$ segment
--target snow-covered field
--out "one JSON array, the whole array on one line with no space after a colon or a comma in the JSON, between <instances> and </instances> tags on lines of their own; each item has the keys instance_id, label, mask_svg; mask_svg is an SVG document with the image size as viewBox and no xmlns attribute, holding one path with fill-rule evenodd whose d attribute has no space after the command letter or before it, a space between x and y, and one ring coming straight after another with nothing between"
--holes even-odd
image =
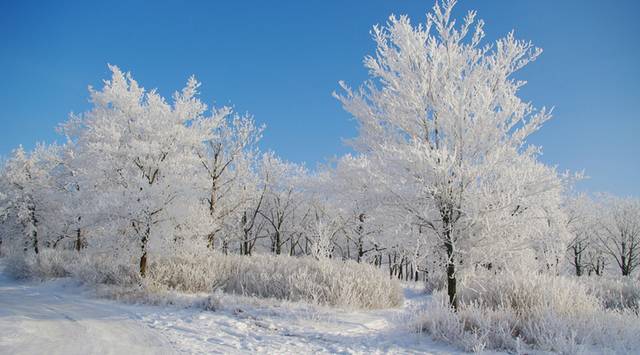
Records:
<instances>
[{"instance_id":1,"label":"snow-covered field","mask_svg":"<svg viewBox=\"0 0 640 355\"><path fill-rule=\"evenodd\" d=\"M417 288L405 286L406 301L402 308L376 311L350 311L224 295L220 309L214 312L195 307L132 305L96 297L94 292L71 279L61 279L43 282L29 282L17 281L5 274L0 262L0 354L122 354L219 353L229 354L252 353L304 354L310 353L369 354L383 353L398 354L451 354L457 352L448 346L433 342L425 335L410 332L406 324L409 317L428 300Z\"/></svg>"}]
</instances>

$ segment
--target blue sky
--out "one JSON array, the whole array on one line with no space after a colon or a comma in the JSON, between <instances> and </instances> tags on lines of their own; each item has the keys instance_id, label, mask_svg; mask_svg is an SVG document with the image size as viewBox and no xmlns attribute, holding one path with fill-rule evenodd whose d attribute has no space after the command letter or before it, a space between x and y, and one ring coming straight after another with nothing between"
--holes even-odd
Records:
<instances>
[{"instance_id":1,"label":"blue sky","mask_svg":"<svg viewBox=\"0 0 640 355\"><path fill-rule=\"evenodd\" d=\"M29 148L37 141L58 141L53 128L71 113L89 109L87 85L99 86L108 76L107 62L131 72L146 89L156 88L165 96L182 87L192 73L203 83L201 96L207 103L232 104L241 112L248 111L267 126L262 146L276 151L285 158L311 166L348 151L341 139L355 136L355 124L331 94L340 79L356 87L367 77L361 59L375 50L368 30L376 23L383 23L390 13L407 14L416 22L423 21L432 1L405 0L311 1L128 1L39 1L0 2L0 67L3 71L0 88L0 155L6 155L20 143ZM528 39L544 49L544 54L518 77L530 81L521 94L537 106L555 106L554 118L530 140L543 146L543 160L562 169L585 170L590 179L580 184L581 189L640 196L640 116L640 64L640 2L632 0L610 2L568 0L506 1L462 0L455 13L459 16L474 8L486 23L487 39L492 40L514 28L517 38Z\"/></svg>"}]
</instances>

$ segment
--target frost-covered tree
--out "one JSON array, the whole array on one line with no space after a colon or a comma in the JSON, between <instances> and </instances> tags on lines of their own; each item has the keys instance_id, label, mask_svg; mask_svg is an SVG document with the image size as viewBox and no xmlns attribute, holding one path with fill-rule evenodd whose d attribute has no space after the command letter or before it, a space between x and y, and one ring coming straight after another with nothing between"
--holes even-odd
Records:
<instances>
[{"instance_id":1,"label":"frost-covered tree","mask_svg":"<svg viewBox=\"0 0 640 355\"><path fill-rule=\"evenodd\" d=\"M622 276L630 276L640 265L640 199L629 197L618 197L610 195L601 195L599 208L600 212L599 222L601 229L599 238L604 252L614 259L620 271Z\"/></svg>"},{"instance_id":2,"label":"frost-covered tree","mask_svg":"<svg viewBox=\"0 0 640 355\"><path fill-rule=\"evenodd\" d=\"M600 275L604 266L604 262L601 247L598 242L598 237L601 229L598 223L598 212L596 203L586 194L581 194L567 199L565 209L567 217L568 229L571 236L571 239L568 245L568 256L569 262L574 268L576 276L581 276L586 273L590 274L594 272Z\"/></svg>"},{"instance_id":3,"label":"frost-covered tree","mask_svg":"<svg viewBox=\"0 0 640 355\"><path fill-rule=\"evenodd\" d=\"M197 153L204 170L202 185L208 187L206 193L207 220L206 224L210 229L207 233L207 247L214 248L215 238L221 231L225 231L221 237L223 251L227 251L232 226L242 219L250 201L255 197L257 178L253 172L255 168L257 155L256 144L260 138L262 128L258 128L251 117L234 114L227 107L219 111L223 118L219 125L204 143L202 149Z\"/></svg>"},{"instance_id":4,"label":"frost-covered tree","mask_svg":"<svg viewBox=\"0 0 640 355\"><path fill-rule=\"evenodd\" d=\"M83 188L81 191L81 183L78 174L80 167L76 165L76 159L74 142L69 140L66 145L61 148L61 152L60 167L54 176L59 194L58 215L63 224L62 229L62 233L54 246L57 247L60 242L67 244L71 240L74 249L79 252L82 249L87 246L87 229L92 223L90 211L91 201L91 196L86 196ZM61 130L63 134L64 129Z\"/></svg>"},{"instance_id":5,"label":"frost-covered tree","mask_svg":"<svg viewBox=\"0 0 640 355\"><path fill-rule=\"evenodd\" d=\"M301 187L301 181L307 176L307 171L302 166L289 162L284 161L271 152L263 154L261 164L262 176L266 185L266 189L261 208L259 212L266 222L266 226L271 242L271 252L275 254L281 254L285 245L290 243L290 253L295 249L298 241L293 238L298 234L292 233L300 219L306 215L303 211L300 215L299 206L304 199Z\"/></svg>"},{"instance_id":6,"label":"frost-covered tree","mask_svg":"<svg viewBox=\"0 0 640 355\"><path fill-rule=\"evenodd\" d=\"M556 171L538 162L539 148L526 144L526 138L551 117L545 109L536 110L517 95L524 82L513 79L513 74L535 59L542 52L529 42L516 40L512 32L492 45L480 45L484 35L482 21L475 21L475 12L470 12L459 27L451 17L455 1L446 1L441 5L436 3L425 25L413 26L406 16L391 16L384 27L374 27L373 34L377 47L376 54L364 59L371 78L361 89L354 91L342 83L345 93L335 95L359 123L359 135L353 142L353 147L368 157L373 181L387 192L387 198L391 200L421 227L430 229L430 236L436 239L445 255L450 305L456 307L456 267L473 256L486 256L488 248L492 250L491 256L497 258L502 252L529 245L533 237L554 238L545 231L551 224L549 219L559 210L561 183ZM532 228L517 229L533 221L539 222Z\"/></svg>"},{"instance_id":7,"label":"frost-covered tree","mask_svg":"<svg viewBox=\"0 0 640 355\"><path fill-rule=\"evenodd\" d=\"M325 167L314 176L307 184L306 190L324 199L326 204L331 204L330 210L334 213L339 213L342 221L342 228L343 243L337 243L344 259L350 258L362 263L370 253L381 251L383 248L379 242L383 226L378 218L384 207L379 204L380 195L373 187L368 173L364 167L368 164L365 156L359 156L345 155L336 161L335 166Z\"/></svg>"},{"instance_id":8,"label":"frost-covered tree","mask_svg":"<svg viewBox=\"0 0 640 355\"><path fill-rule=\"evenodd\" d=\"M3 167L2 174L0 181L2 193L0 200L0 210L2 210L3 223L2 240L11 244L15 247L20 245L25 252L32 252L38 254L41 249L49 244L54 237L59 233L60 226L57 214L57 190L55 185L54 172L60 165L59 152L59 146L38 144L32 152L25 151L21 146L14 151Z\"/></svg>"},{"instance_id":9,"label":"frost-covered tree","mask_svg":"<svg viewBox=\"0 0 640 355\"><path fill-rule=\"evenodd\" d=\"M313 217L308 232L310 254L318 259L324 259L332 257L336 246L338 236L344 232L346 221L338 208L326 199L318 198L313 204L312 208L313 212Z\"/></svg>"},{"instance_id":10,"label":"frost-covered tree","mask_svg":"<svg viewBox=\"0 0 640 355\"><path fill-rule=\"evenodd\" d=\"M251 255L258 241L266 237L262 232L265 230L266 220L260 214L265 196L266 192L266 183L262 180L255 180L256 184L245 185L245 191L250 197L242 210L239 225L239 241L240 245L239 250L241 255Z\"/></svg>"},{"instance_id":11,"label":"frost-covered tree","mask_svg":"<svg viewBox=\"0 0 640 355\"><path fill-rule=\"evenodd\" d=\"M124 74L116 66L110 66L112 77L100 91L90 89L93 108L81 116L72 118L65 126L65 130L75 145L76 164L80 192L94 204L91 208L96 223L93 232L100 233L107 238L108 247L113 250L118 248L137 258L141 275L145 276L150 245L160 249L174 237L184 220L197 204L197 196L191 182L199 163L196 153L202 143L208 139L221 122L220 113L214 110L210 116L206 115L207 106L196 98L199 83L192 77L185 88L173 96L173 103L169 104L155 91L146 92L129 74Z\"/></svg>"}]
</instances>

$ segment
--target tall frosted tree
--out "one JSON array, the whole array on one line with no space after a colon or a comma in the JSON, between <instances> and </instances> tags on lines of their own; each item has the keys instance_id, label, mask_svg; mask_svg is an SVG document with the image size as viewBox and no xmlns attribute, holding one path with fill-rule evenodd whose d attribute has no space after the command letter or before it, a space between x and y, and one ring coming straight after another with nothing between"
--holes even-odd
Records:
<instances>
[{"instance_id":1,"label":"tall frosted tree","mask_svg":"<svg viewBox=\"0 0 640 355\"><path fill-rule=\"evenodd\" d=\"M232 113L230 109L226 108L219 111L223 118L210 137L204 142L197 154L204 172L200 177L204 180L198 184L207 187L205 200L207 211L204 223L207 227L207 248L214 248L215 237L220 237L223 251L227 250L231 232L229 227L242 219L240 216L250 204L256 192L254 190L257 180L252 171L257 163L258 153L256 145L260 138L263 127L256 127L253 118Z\"/></svg>"},{"instance_id":2,"label":"tall frosted tree","mask_svg":"<svg viewBox=\"0 0 640 355\"><path fill-rule=\"evenodd\" d=\"M518 92L525 82L513 79L513 74L535 59L542 52L529 42L516 40L512 32L490 45L482 45L484 22L475 20L475 12L469 12L459 27L451 16L456 1L446 1L442 4L436 3L425 24L414 26L406 16L391 16L385 26L373 27L373 36L377 46L376 55L365 57L365 65L372 79L355 91L341 82L344 92L335 95L359 123L359 135L352 141L353 147L368 157L373 181L387 192L387 200L392 201L423 229L428 229L444 253L449 301L452 307L457 308L456 285L456 267L473 256L487 255L488 248L504 251L527 243L533 247L545 243L531 243L530 239L552 235L540 230L552 225L549 213L559 211L561 182L554 169L546 167L537 160L539 149L526 143L526 138L551 117L545 109L537 110L519 97ZM528 226L535 220L535 227Z\"/></svg>"},{"instance_id":3,"label":"tall frosted tree","mask_svg":"<svg viewBox=\"0 0 640 355\"><path fill-rule=\"evenodd\" d=\"M75 160L79 190L85 199L93 201L92 214L100 226L94 226L94 233L101 231L109 238L110 250L119 244L132 255L138 257L140 274L144 277L146 272L149 248L154 245L160 247L176 234L178 226L184 226L184 222L198 205L200 196L192 185L194 174L199 171L201 162L198 156L202 143L210 139L228 112L214 110L207 116L207 106L196 97L199 83L192 77L183 90L174 94L173 103L169 103L155 91L146 91L128 74L123 73L116 66L110 66L112 76L102 90L91 90L92 109L79 117L74 117L63 127L70 140L75 144ZM119 236L120 243L114 243L114 235Z\"/></svg>"}]
</instances>

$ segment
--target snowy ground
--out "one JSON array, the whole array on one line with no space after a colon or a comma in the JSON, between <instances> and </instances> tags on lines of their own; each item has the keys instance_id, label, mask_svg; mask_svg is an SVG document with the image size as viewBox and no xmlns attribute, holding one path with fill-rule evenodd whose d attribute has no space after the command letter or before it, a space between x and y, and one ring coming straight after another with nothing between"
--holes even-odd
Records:
<instances>
[{"instance_id":1,"label":"snowy ground","mask_svg":"<svg viewBox=\"0 0 640 355\"><path fill-rule=\"evenodd\" d=\"M132 305L95 297L92 292L70 279L41 282L24 282L13 280L1 271L2 267L0 262L0 354L123 354L218 353L231 354L254 353L302 354L311 353L367 354L450 354L458 352L445 345L431 341L427 336L408 332L405 325L408 318L427 299L416 288L405 287L407 300L402 308L377 311L348 311L240 297L222 296L222 307L214 312L193 307Z\"/></svg>"}]
</instances>

